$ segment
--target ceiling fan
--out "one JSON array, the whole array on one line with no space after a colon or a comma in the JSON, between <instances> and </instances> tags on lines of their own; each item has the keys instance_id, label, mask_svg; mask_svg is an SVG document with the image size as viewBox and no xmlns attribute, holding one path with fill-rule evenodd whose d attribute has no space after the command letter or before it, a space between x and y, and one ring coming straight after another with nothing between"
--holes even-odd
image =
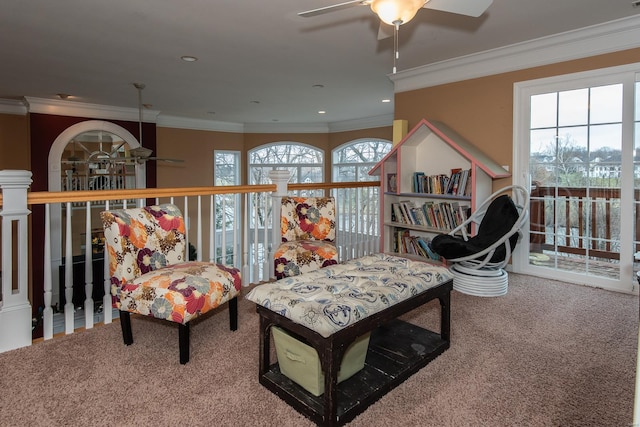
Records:
<instances>
[{"instance_id":1,"label":"ceiling fan","mask_svg":"<svg viewBox=\"0 0 640 427\"><path fill-rule=\"evenodd\" d=\"M400 25L405 24L411 20L421 8L429 9L475 17L482 15L488 8L494 0L353 0L298 13L302 17L311 17L355 6L369 6L374 13L380 18L381 22L378 39L386 38L394 34L394 62L393 73L396 73L396 61L398 57L398 42L397 38ZM391 25L393 32L388 30Z\"/></svg>"},{"instance_id":2,"label":"ceiling fan","mask_svg":"<svg viewBox=\"0 0 640 427\"><path fill-rule=\"evenodd\" d=\"M125 141L113 141L112 135L103 135L103 131L91 132L87 132L72 141L72 152L70 156L61 160L61 164L68 164L72 165L72 171L77 172L76 166L81 167L85 164L90 170L108 172L114 165L127 165L131 166L152 160L173 163L180 163L184 160L155 157L152 156L152 150L143 146L142 132L143 114L142 91L146 86L141 83L133 83L134 87L138 90L139 132L139 141L141 145L137 148L127 149L123 148ZM92 147L88 147L86 143L98 143L97 150ZM78 145L81 149L81 155L77 155L75 149Z\"/></svg>"},{"instance_id":3,"label":"ceiling fan","mask_svg":"<svg viewBox=\"0 0 640 427\"><path fill-rule=\"evenodd\" d=\"M484 13L488 8L492 4L493 0L352 0L303 12L297 14L302 17L311 17L338 10L355 6L369 6L375 14L376 13L383 22L389 25L401 25L407 23L413 18L420 8L430 9L470 16L474 17L478 17Z\"/></svg>"},{"instance_id":4,"label":"ceiling fan","mask_svg":"<svg viewBox=\"0 0 640 427\"><path fill-rule=\"evenodd\" d=\"M140 146L129 150L130 157L128 157L138 163L142 163L151 160L155 160L173 163L180 163L184 160L178 159L173 159L154 157L151 156L153 150L143 147L142 144L143 140L142 135L143 111L144 105L142 101L142 90L147 86L142 83L133 83L133 85L138 91L138 101L139 123L138 121L139 129L139 138Z\"/></svg>"}]
</instances>

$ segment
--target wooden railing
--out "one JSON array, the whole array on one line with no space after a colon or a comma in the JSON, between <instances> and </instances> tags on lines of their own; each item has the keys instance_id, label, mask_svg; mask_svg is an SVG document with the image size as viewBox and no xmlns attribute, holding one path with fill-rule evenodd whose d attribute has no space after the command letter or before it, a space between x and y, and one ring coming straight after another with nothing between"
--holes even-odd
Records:
<instances>
[{"instance_id":1,"label":"wooden railing","mask_svg":"<svg viewBox=\"0 0 640 427\"><path fill-rule=\"evenodd\" d=\"M0 171L2 228L0 232L2 261L2 284L0 296L0 352L31 344L33 339L52 339L58 332L73 333L78 327L78 316L82 327L89 329L96 323L110 323L112 319L110 288L107 269L96 232L102 228L98 213L103 210L170 202L178 205L186 219L188 244L192 246L194 259L232 265L242 270L243 285L271 280L273 273L272 253L280 238L279 199L286 194L301 195L333 195L337 201L337 243L342 261L379 251L379 182L300 184L287 185L286 181L267 185L110 190L63 192L28 192L30 173L16 174ZM60 324L60 331L53 327Z\"/></svg>"},{"instance_id":2,"label":"wooden railing","mask_svg":"<svg viewBox=\"0 0 640 427\"><path fill-rule=\"evenodd\" d=\"M620 205L620 188L593 188L545 187L539 186L531 189L530 216L530 239L532 251L552 250L562 253L591 256L605 259L620 260L619 249L616 245L620 235L620 230L618 221ZM640 240L640 210L636 209L635 218L636 242ZM563 231L552 241L545 233L549 228L556 229L557 225ZM635 200L639 200L640 193L636 191Z\"/></svg>"}]
</instances>

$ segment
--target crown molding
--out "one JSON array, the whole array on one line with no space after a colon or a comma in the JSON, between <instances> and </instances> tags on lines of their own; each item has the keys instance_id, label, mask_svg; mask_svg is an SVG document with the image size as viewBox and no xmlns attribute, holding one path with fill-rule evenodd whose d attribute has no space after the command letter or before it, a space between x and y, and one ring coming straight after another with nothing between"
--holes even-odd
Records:
<instances>
[{"instance_id":1,"label":"crown molding","mask_svg":"<svg viewBox=\"0 0 640 427\"><path fill-rule=\"evenodd\" d=\"M464 56L402 71L388 75L394 84L395 93L423 88L540 66L640 47L640 14L605 23L511 45L474 54Z\"/></svg>"},{"instance_id":2,"label":"crown molding","mask_svg":"<svg viewBox=\"0 0 640 427\"><path fill-rule=\"evenodd\" d=\"M383 115L358 119L333 122L329 123L329 131L330 133L375 128L382 127L393 126L394 114L386 114L388 115Z\"/></svg>"},{"instance_id":3,"label":"crown molding","mask_svg":"<svg viewBox=\"0 0 640 427\"><path fill-rule=\"evenodd\" d=\"M327 123L248 123L244 125L245 133L329 133L329 127Z\"/></svg>"},{"instance_id":4,"label":"crown molding","mask_svg":"<svg viewBox=\"0 0 640 427\"><path fill-rule=\"evenodd\" d=\"M186 129L195 130L216 131L234 133L242 133L245 131L242 123L216 121L203 119L198 119L182 117L160 114L158 117L157 125L161 127Z\"/></svg>"},{"instance_id":5,"label":"crown molding","mask_svg":"<svg viewBox=\"0 0 640 427\"><path fill-rule=\"evenodd\" d=\"M130 121L139 121L139 110L136 108L128 108L86 103L64 100L47 99L31 97L25 97L29 113L36 113L77 117ZM143 109L143 121L148 122L156 122L159 111Z\"/></svg>"},{"instance_id":6,"label":"crown molding","mask_svg":"<svg viewBox=\"0 0 640 427\"><path fill-rule=\"evenodd\" d=\"M24 101L5 99L0 99L0 113L5 114L26 115L28 111Z\"/></svg>"}]
</instances>

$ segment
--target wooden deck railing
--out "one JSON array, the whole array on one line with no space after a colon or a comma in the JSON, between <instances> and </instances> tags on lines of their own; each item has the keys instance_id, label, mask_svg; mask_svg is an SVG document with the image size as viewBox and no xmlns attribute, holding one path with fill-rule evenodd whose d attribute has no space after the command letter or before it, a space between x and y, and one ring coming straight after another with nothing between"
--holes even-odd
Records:
<instances>
[{"instance_id":1,"label":"wooden deck railing","mask_svg":"<svg viewBox=\"0 0 640 427\"><path fill-rule=\"evenodd\" d=\"M286 181L267 185L110 190L63 192L28 192L30 173L26 171L0 171L0 201L2 221L0 253L2 257L0 299L0 352L31 344L33 339L51 339L57 332L72 333L77 329L79 312L82 327L89 329L96 323L108 323L112 321L110 290L107 267L100 249L99 231L102 227L98 213L103 210L170 202L178 205L186 219L188 243L192 246L194 259L232 265L241 269L244 285L271 280L273 273L272 250L280 238L279 199L284 195L333 195L337 201L337 243L342 261L379 251L379 182L303 184L287 185ZM60 331L54 329L54 324L60 324Z\"/></svg>"},{"instance_id":2,"label":"wooden deck railing","mask_svg":"<svg viewBox=\"0 0 640 427\"><path fill-rule=\"evenodd\" d=\"M551 250L568 254L587 255L604 259L620 260L618 244L620 233L619 215L620 203L620 188L560 188L539 186L531 189L530 216L530 233L531 251ZM635 241L639 241L640 223L640 210L636 209L635 217L636 231ZM560 230L554 240L546 230ZM640 193L636 190L635 199L639 200Z\"/></svg>"}]
</instances>

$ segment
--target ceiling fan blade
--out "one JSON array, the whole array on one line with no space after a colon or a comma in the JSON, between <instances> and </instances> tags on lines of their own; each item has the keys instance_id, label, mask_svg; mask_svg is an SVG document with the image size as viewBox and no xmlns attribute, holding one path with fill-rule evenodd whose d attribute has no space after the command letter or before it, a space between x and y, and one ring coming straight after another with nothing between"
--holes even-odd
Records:
<instances>
[{"instance_id":1,"label":"ceiling fan blade","mask_svg":"<svg viewBox=\"0 0 640 427\"><path fill-rule=\"evenodd\" d=\"M474 17L478 17L484 13L489 7L492 4L493 0L429 0L423 7L423 8L436 10L458 14Z\"/></svg>"},{"instance_id":2,"label":"ceiling fan blade","mask_svg":"<svg viewBox=\"0 0 640 427\"><path fill-rule=\"evenodd\" d=\"M305 17L311 17L338 10L354 6L366 5L369 2L361 0L354 0L345 2L328 6L307 11L298 13L298 16Z\"/></svg>"},{"instance_id":3,"label":"ceiling fan blade","mask_svg":"<svg viewBox=\"0 0 640 427\"><path fill-rule=\"evenodd\" d=\"M377 37L377 40L382 40L388 38L393 37L394 33L394 27L385 23L382 21L380 21L380 24Z\"/></svg>"},{"instance_id":4,"label":"ceiling fan blade","mask_svg":"<svg viewBox=\"0 0 640 427\"><path fill-rule=\"evenodd\" d=\"M185 161L181 159L162 158L154 157L148 157L150 158L138 159L143 161L152 160L161 161L171 163L182 163Z\"/></svg>"}]
</instances>

